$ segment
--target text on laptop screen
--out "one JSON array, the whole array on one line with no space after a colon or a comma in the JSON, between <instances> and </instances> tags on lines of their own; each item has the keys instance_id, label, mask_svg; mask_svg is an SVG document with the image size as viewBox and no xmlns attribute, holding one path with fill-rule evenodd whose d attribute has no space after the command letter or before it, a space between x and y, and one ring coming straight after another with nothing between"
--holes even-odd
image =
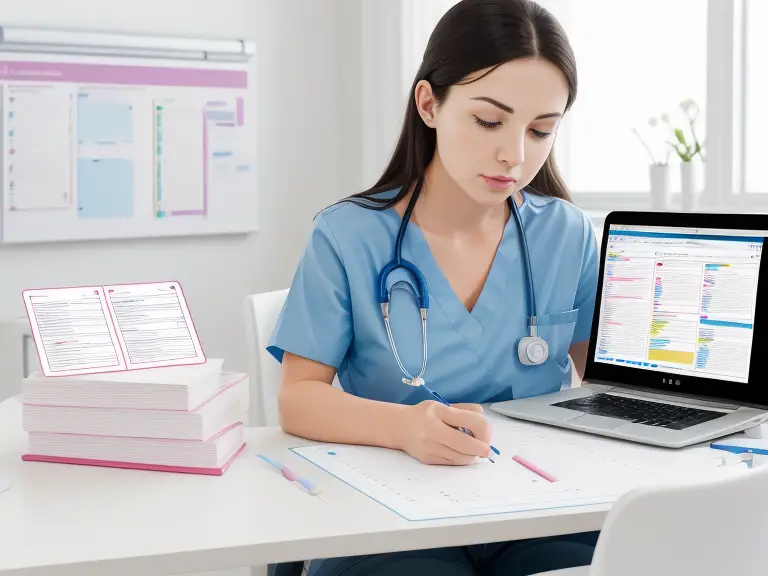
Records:
<instances>
[{"instance_id":1,"label":"text on laptop screen","mask_svg":"<svg viewBox=\"0 0 768 576\"><path fill-rule=\"evenodd\" d=\"M744 383L748 382L759 268L765 231L678 228L643 226L611 225L608 235L595 356L595 361L675 374L714 378Z\"/></svg>"}]
</instances>

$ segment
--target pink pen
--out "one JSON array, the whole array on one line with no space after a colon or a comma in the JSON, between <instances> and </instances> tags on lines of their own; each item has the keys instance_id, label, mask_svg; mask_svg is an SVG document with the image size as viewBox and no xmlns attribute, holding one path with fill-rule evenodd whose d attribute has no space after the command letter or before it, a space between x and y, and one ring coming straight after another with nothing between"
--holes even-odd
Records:
<instances>
[{"instance_id":1,"label":"pink pen","mask_svg":"<svg viewBox=\"0 0 768 576\"><path fill-rule=\"evenodd\" d=\"M314 485L307 479L300 476L277 460L263 454L257 454L257 456L281 472L281 475L286 479L292 482L296 482L303 486L308 493L313 496L317 496L321 500L326 501L319 495L322 493L322 489Z\"/></svg>"},{"instance_id":2,"label":"pink pen","mask_svg":"<svg viewBox=\"0 0 768 576\"><path fill-rule=\"evenodd\" d=\"M548 473L532 463L518 455L516 455L511 458L519 464L543 478L551 483L558 481L554 476Z\"/></svg>"}]
</instances>

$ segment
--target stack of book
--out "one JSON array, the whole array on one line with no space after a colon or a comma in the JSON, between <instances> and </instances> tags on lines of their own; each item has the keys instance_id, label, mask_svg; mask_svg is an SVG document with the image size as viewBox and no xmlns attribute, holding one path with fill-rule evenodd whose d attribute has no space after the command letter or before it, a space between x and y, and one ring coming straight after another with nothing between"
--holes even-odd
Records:
<instances>
[{"instance_id":1,"label":"stack of book","mask_svg":"<svg viewBox=\"0 0 768 576\"><path fill-rule=\"evenodd\" d=\"M243 428L249 404L249 380L246 374L222 370L223 361L209 358L205 364L63 377L48 377L38 372L27 377L23 384L23 428L28 434L28 448L23 460L217 475L221 475L244 448Z\"/></svg>"}]
</instances>

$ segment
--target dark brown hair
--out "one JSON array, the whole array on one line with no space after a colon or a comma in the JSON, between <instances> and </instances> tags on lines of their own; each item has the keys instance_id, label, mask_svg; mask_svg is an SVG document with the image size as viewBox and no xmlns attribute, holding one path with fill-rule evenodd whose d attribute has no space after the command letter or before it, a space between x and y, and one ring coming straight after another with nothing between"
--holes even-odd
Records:
<instances>
[{"instance_id":1,"label":"dark brown hair","mask_svg":"<svg viewBox=\"0 0 768 576\"><path fill-rule=\"evenodd\" d=\"M410 185L422 177L435 152L436 132L422 121L415 103L415 88L422 79L428 81L438 104L444 101L452 85L472 82L480 78L465 80L474 73L490 68L489 73L506 62L522 58L543 58L557 66L565 76L569 89L566 111L573 105L577 89L577 76L574 55L564 30L551 13L532 0L462 0L452 7L440 20L431 34L421 64L410 90L403 125L396 147L388 165L374 187L345 199L371 209L386 209L398 202L409 190ZM572 201L555 163L554 156L551 152L546 161L527 188L533 193ZM401 187L396 196L385 198L375 197L380 193Z\"/></svg>"}]
</instances>

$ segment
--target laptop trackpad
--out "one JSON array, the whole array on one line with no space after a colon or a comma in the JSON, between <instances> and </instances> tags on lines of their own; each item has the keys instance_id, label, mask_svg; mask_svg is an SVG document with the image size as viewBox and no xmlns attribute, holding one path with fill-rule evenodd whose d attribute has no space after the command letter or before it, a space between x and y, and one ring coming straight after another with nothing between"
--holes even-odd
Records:
<instances>
[{"instance_id":1,"label":"laptop trackpad","mask_svg":"<svg viewBox=\"0 0 768 576\"><path fill-rule=\"evenodd\" d=\"M569 424L580 426L580 427L610 430L626 424L627 422L619 419L595 415L590 414L587 414L567 420Z\"/></svg>"}]
</instances>

